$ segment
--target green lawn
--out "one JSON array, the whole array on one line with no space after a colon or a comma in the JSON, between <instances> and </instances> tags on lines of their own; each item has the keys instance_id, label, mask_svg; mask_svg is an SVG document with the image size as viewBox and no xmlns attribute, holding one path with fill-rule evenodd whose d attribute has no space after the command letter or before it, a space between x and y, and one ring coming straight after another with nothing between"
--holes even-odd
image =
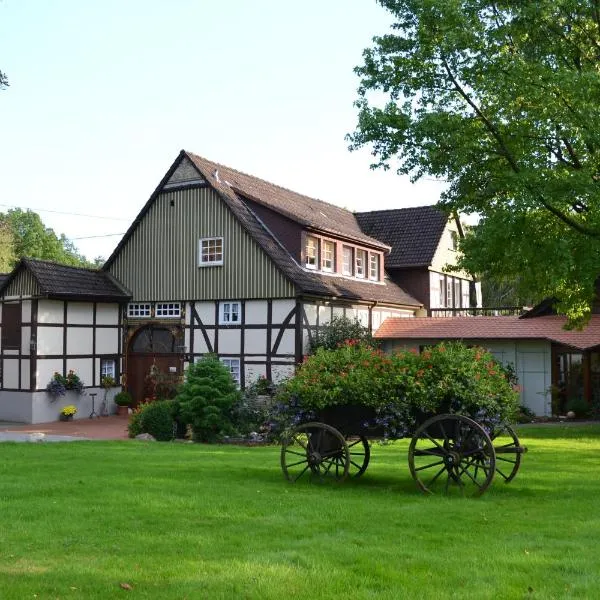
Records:
<instances>
[{"instance_id":1,"label":"green lawn","mask_svg":"<svg viewBox=\"0 0 600 600\"><path fill-rule=\"evenodd\" d=\"M515 480L508 486L497 480L482 498L470 499L423 496L416 488L407 470L407 441L387 446L373 445L371 465L362 479L338 486L285 482L280 471L278 449L130 442L83 442L64 444L0 444L0 596L2 600L123 597L164 599L403 598L495 598L600 598L600 535L600 426L521 429L521 439L530 449Z\"/></svg>"}]
</instances>

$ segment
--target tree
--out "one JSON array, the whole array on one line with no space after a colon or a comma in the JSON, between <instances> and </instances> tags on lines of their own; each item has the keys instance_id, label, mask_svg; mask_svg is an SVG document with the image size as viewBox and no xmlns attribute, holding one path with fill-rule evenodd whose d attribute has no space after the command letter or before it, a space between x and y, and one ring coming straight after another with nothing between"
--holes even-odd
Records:
<instances>
[{"instance_id":1,"label":"tree","mask_svg":"<svg viewBox=\"0 0 600 600\"><path fill-rule=\"evenodd\" d=\"M0 272L5 273L10 271L14 265L15 261L13 242L14 242L12 232L9 226L0 220Z\"/></svg>"},{"instance_id":2,"label":"tree","mask_svg":"<svg viewBox=\"0 0 600 600\"><path fill-rule=\"evenodd\" d=\"M426 175L448 180L449 186L439 203L449 211L481 214L480 225L460 244L464 254L458 268L518 282L518 294L538 300L546 296L558 296L572 323L584 322L589 315L600 270L600 7L598 0L538 0L531 2L504 0L378 0L395 17L391 33L374 39L374 46L363 53L364 64L355 69L360 78L357 130L349 136L352 149L371 144L376 166L388 168L391 158L398 158L397 171L417 179Z\"/></svg>"},{"instance_id":3,"label":"tree","mask_svg":"<svg viewBox=\"0 0 600 600\"><path fill-rule=\"evenodd\" d=\"M6 75L6 74L1 71L0 72L0 90L5 88L9 86L8 79Z\"/></svg>"},{"instance_id":4,"label":"tree","mask_svg":"<svg viewBox=\"0 0 600 600\"><path fill-rule=\"evenodd\" d=\"M73 243L62 234L58 237L52 229L45 226L38 214L30 210L24 211L17 209L9 209L6 214L0 213L0 225L10 231L11 239L11 256L8 267L12 267L16 261L22 257L28 257L49 260L64 264L76 266L89 266L85 257L79 254Z\"/></svg>"}]
</instances>

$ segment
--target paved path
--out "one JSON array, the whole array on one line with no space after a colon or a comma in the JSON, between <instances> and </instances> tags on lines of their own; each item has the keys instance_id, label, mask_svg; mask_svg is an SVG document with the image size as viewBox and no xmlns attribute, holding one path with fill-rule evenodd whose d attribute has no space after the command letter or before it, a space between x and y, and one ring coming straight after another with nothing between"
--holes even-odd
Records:
<instances>
[{"instance_id":1,"label":"paved path","mask_svg":"<svg viewBox=\"0 0 600 600\"><path fill-rule=\"evenodd\" d=\"M0 441L38 442L43 441L49 442L62 441L95 440L113 440L128 439L127 430L128 419L117 416L111 416L92 419L87 418L64 422L58 421L36 424L20 424L0 422Z\"/></svg>"}]
</instances>

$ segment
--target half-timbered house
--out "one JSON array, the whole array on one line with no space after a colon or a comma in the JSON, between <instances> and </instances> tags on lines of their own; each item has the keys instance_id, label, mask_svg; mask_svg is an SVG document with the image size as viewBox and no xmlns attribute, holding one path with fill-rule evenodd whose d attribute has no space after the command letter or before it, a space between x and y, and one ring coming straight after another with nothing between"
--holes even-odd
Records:
<instances>
[{"instance_id":1,"label":"half-timbered house","mask_svg":"<svg viewBox=\"0 0 600 600\"><path fill-rule=\"evenodd\" d=\"M209 353L217 353L242 387L262 376L276 381L290 375L306 350L314 330L337 314L355 317L374 330L389 316L413 316L423 304L386 277L383 260L391 247L377 239L363 233L353 213L182 151L103 268L133 293L124 316L124 365L128 387L136 398L143 397L149 368L155 364L162 372L180 374L187 363Z\"/></svg>"},{"instance_id":2,"label":"half-timbered house","mask_svg":"<svg viewBox=\"0 0 600 600\"><path fill-rule=\"evenodd\" d=\"M121 367L122 343L122 311L131 295L108 273L66 266L40 260L22 259L0 285L0 319L1 329L0 352L0 420L29 422L33 423L56 420L62 405L73 403L77 404L79 417L88 416L93 408L98 412L104 399L104 391L100 386L102 377L107 374L118 381ZM80 397L69 391L65 397L49 398L45 388L56 372L66 375L72 369L84 382L87 393Z\"/></svg>"}]
</instances>

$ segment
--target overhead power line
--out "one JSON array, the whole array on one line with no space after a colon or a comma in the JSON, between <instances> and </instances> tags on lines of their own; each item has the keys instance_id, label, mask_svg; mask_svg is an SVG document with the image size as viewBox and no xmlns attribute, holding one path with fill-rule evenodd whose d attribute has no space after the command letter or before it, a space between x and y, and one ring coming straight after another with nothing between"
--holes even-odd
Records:
<instances>
[{"instance_id":1,"label":"overhead power line","mask_svg":"<svg viewBox=\"0 0 600 600\"><path fill-rule=\"evenodd\" d=\"M82 237L68 238L72 241L77 240L81 240L99 238L104 238L109 237L120 236L124 235L124 232L120 233L106 234L101 235L87 236Z\"/></svg>"},{"instance_id":2,"label":"overhead power line","mask_svg":"<svg viewBox=\"0 0 600 600\"><path fill-rule=\"evenodd\" d=\"M28 207L21 207L13 205L5 204L0 204L1 207L16 208L24 210L28 210L42 212L82 217L98 219L102 219L118 221L131 222L133 219L128 219L117 217L113 217L102 215L94 215L78 213L59 211L55 210L38 208Z\"/></svg>"}]
</instances>

